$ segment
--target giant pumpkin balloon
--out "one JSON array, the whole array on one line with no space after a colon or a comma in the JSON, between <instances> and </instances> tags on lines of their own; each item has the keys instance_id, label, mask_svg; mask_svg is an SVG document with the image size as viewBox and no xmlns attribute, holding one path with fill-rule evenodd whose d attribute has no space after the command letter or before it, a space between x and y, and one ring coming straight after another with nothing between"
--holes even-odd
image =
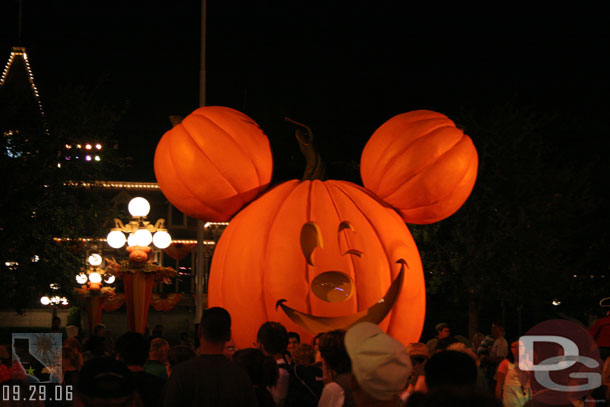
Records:
<instances>
[{"instance_id":1,"label":"giant pumpkin balloon","mask_svg":"<svg viewBox=\"0 0 610 407\"><path fill-rule=\"evenodd\" d=\"M272 158L268 139L256 123L243 113L227 107L209 106L197 109L164 135L157 146L154 161L155 174L159 185L166 198L178 209L189 216L206 221L224 221L228 219L242 207L256 197L270 182L272 171Z\"/></svg>"},{"instance_id":2,"label":"giant pumpkin balloon","mask_svg":"<svg viewBox=\"0 0 610 407\"><path fill-rule=\"evenodd\" d=\"M406 223L425 224L439 221L453 214L466 200L473 188L477 174L478 156L471 139L448 118L444 115L433 111L419 110L397 115L386 122L376 130L364 148L361 159L361 175L364 186L398 210Z\"/></svg>"},{"instance_id":3,"label":"giant pumpkin balloon","mask_svg":"<svg viewBox=\"0 0 610 407\"><path fill-rule=\"evenodd\" d=\"M378 323L388 333L406 344L419 340L425 315L425 288L422 268L418 250L404 222L395 210L380 202L363 188L345 181L302 181L292 180L279 185L256 200L233 218L218 242L212 262L209 286L209 305L225 307L232 315L233 339L238 347L251 346L260 325L267 321L280 321L291 331L297 331L306 338L331 329L346 328L359 321Z\"/></svg>"}]
</instances>

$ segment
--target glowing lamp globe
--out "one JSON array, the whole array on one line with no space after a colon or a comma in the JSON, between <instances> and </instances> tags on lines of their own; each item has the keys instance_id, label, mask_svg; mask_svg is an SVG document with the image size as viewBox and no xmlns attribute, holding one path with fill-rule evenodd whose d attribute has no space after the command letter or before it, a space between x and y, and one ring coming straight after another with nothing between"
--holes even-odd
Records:
<instances>
[{"instance_id":1,"label":"glowing lamp globe","mask_svg":"<svg viewBox=\"0 0 610 407\"><path fill-rule=\"evenodd\" d=\"M150 206L149 202L145 199L141 197L136 197L131 200L128 205L128 209L130 214L135 217L143 217L147 216L150 210Z\"/></svg>"},{"instance_id":2,"label":"glowing lamp globe","mask_svg":"<svg viewBox=\"0 0 610 407\"><path fill-rule=\"evenodd\" d=\"M96 272L94 272L89 274L89 277L88 277L91 283L101 283L102 279L102 278L100 274Z\"/></svg>"},{"instance_id":3,"label":"glowing lamp globe","mask_svg":"<svg viewBox=\"0 0 610 407\"><path fill-rule=\"evenodd\" d=\"M168 247L171 243L171 238L170 234L166 231L162 230L158 230L153 236L153 243L156 247L160 249L164 249Z\"/></svg>"},{"instance_id":4,"label":"glowing lamp globe","mask_svg":"<svg viewBox=\"0 0 610 407\"><path fill-rule=\"evenodd\" d=\"M75 277L78 284L82 284L81 285L86 283L88 278L86 274L82 273L79 274L75 276L77 277Z\"/></svg>"},{"instance_id":5,"label":"glowing lamp globe","mask_svg":"<svg viewBox=\"0 0 610 407\"><path fill-rule=\"evenodd\" d=\"M113 248L117 249L123 247L126 241L126 237L125 237L124 233L117 229L115 229L110 232L107 236L107 243Z\"/></svg>"},{"instance_id":6,"label":"glowing lamp globe","mask_svg":"<svg viewBox=\"0 0 610 407\"><path fill-rule=\"evenodd\" d=\"M137 246L145 247L151 244L153 240L153 238L151 232L145 229L138 229L134 234L134 239Z\"/></svg>"},{"instance_id":7,"label":"glowing lamp globe","mask_svg":"<svg viewBox=\"0 0 610 407\"><path fill-rule=\"evenodd\" d=\"M102 258L99 254L95 253L96 254L92 254L88 257L88 261L90 265L94 266L98 266L102 264Z\"/></svg>"},{"instance_id":8,"label":"glowing lamp globe","mask_svg":"<svg viewBox=\"0 0 610 407\"><path fill-rule=\"evenodd\" d=\"M103 279L106 284L110 284L114 283L115 280L115 276L111 274L104 274Z\"/></svg>"},{"instance_id":9,"label":"glowing lamp globe","mask_svg":"<svg viewBox=\"0 0 610 407\"><path fill-rule=\"evenodd\" d=\"M47 306L45 305L49 305L51 301L50 301L49 297L45 296L42 296L40 300L41 304Z\"/></svg>"}]
</instances>

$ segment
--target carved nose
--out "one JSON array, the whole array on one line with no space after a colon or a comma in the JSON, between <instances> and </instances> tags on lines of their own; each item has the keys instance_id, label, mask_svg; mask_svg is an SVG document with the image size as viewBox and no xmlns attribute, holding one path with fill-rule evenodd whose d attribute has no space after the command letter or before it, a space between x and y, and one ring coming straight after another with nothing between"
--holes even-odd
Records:
<instances>
[{"instance_id":1,"label":"carved nose","mask_svg":"<svg viewBox=\"0 0 610 407\"><path fill-rule=\"evenodd\" d=\"M344 302L351 296L352 292L353 284L350 278L344 273L336 271L328 271L330 272L325 272L315 277L311 284L312 292L320 299L327 302L332 303Z\"/></svg>"}]
</instances>

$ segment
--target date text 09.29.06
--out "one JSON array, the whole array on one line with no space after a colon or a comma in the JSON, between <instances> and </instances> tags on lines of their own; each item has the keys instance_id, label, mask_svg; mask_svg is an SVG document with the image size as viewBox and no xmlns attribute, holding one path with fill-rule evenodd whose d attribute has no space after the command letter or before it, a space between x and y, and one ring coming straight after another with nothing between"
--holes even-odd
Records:
<instances>
[{"instance_id":1,"label":"date text 09.29.06","mask_svg":"<svg viewBox=\"0 0 610 407\"><path fill-rule=\"evenodd\" d=\"M2 401L72 401L73 397L73 390L71 385L64 386L57 384L2 384Z\"/></svg>"}]
</instances>

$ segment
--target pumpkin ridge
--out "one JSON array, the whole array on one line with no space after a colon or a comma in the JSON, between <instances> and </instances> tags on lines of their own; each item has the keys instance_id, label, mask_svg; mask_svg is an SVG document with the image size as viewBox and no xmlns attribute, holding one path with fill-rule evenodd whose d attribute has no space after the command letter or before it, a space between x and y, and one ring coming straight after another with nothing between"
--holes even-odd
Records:
<instances>
[{"instance_id":1,"label":"pumpkin ridge","mask_svg":"<svg viewBox=\"0 0 610 407\"><path fill-rule=\"evenodd\" d=\"M261 179L261 175L259 171L258 167L254 162L251 157L243 148L240 143L238 143L231 132L227 131L224 127L215 121L208 117L200 114L199 116L205 119L210 123L214 125L220 129L229 136L228 138L233 142L251 164L255 171L256 172L259 183L263 183L265 181ZM244 119L240 118L240 120L244 120L248 123L256 125L260 129L253 121L247 121Z\"/></svg>"},{"instance_id":2,"label":"pumpkin ridge","mask_svg":"<svg viewBox=\"0 0 610 407\"><path fill-rule=\"evenodd\" d=\"M297 190L301 182L297 180L292 180L296 182L294 187L282 201L278 208L276 209L275 214L266 231L266 236L263 248L265 255L265 259L269 255L268 250L269 242L271 233L270 233L277 220L277 215L286 204L289 200L290 196ZM266 290L263 290L263 298L265 318L268 322L270 320L269 315L267 311L267 294ZM266 267L262 267L261 278L262 283L260 287L265 287L265 275ZM308 309L310 307L308 303ZM311 310L309 309L309 313Z\"/></svg>"},{"instance_id":3,"label":"pumpkin ridge","mask_svg":"<svg viewBox=\"0 0 610 407\"><path fill-rule=\"evenodd\" d=\"M323 183L324 186L327 191L336 213L338 218L341 223L344 219L341 215L333 197L333 195L330 190L327 184ZM358 289L358 280L356 272L355 260L350 256L350 260L352 264L352 267L354 271L354 290L352 295L357 295L359 290ZM360 307L360 303L358 302L356 312L358 312ZM346 235L346 239L348 242L349 247L349 240ZM355 297L359 299L359 296ZM329 185L333 185L333 183Z\"/></svg>"},{"instance_id":4,"label":"pumpkin ridge","mask_svg":"<svg viewBox=\"0 0 610 407\"><path fill-rule=\"evenodd\" d=\"M201 153L208 161L211 167L215 169L222 177L225 181L233 190L239 198L242 203L241 207L246 203L241 194L226 175L222 172L220 170L207 154L202 147L198 144L196 139L192 137L186 126L183 124L181 124L184 128L189 137L193 142L193 143L198 149Z\"/></svg>"},{"instance_id":5,"label":"pumpkin ridge","mask_svg":"<svg viewBox=\"0 0 610 407\"><path fill-rule=\"evenodd\" d=\"M379 242L383 242L384 240L372 221L370 219L359 206L355 202L351 196L345 191L343 189L339 183L336 183L335 187L342 193L346 196L349 201L351 201L355 208L359 211L369 224L374 232ZM391 270L392 265L390 262L390 256L384 244L381 244L381 246L384 251L386 259L388 263L388 270L390 270L390 280L392 280L392 274ZM394 313L391 310L389 314L390 315ZM359 190L357 187L353 189Z\"/></svg>"},{"instance_id":6,"label":"pumpkin ridge","mask_svg":"<svg viewBox=\"0 0 610 407\"><path fill-rule=\"evenodd\" d=\"M426 171L431 166L426 166L418 172L414 174L406 180L391 192L384 197L383 198L384 200L396 193L403 188L406 188L409 181L415 178ZM409 210L417 207L421 208L428 207L434 205L452 194L460 185L458 181L453 187L450 193L444 195L432 203L425 205L419 205L415 204L415 206L408 208L400 208L403 209ZM444 156L449 153L460 143L465 140L466 135L462 135L464 136L457 141L453 146L440 155L435 158L434 163L438 162ZM461 182L468 173L468 167L460 180Z\"/></svg>"},{"instance_id":7,"label":"pumpkin ridge","mask_svg":"<svg viewBox=\"0 0 610 407\"><path fill-rule=\"evenodd\" d=\"M435 159L429 161L428 165L424 166L420 170L404 180L404 181L389 192L379 197L384 200L406 185L410 181L425 170L430 167L430 163L434 163L451 151L451 150L463 140L466 135L462 131L462 137L457 140L454 144L441 154L433 158ZM408 147L404 149L398 154L394 155L385 167L385 170L399 158L402 153L410 147L412 143L410 143ZM450 127L449 125L445 127ZM435 131L439 129L435 129ZM429 133L425 134L428 135Z\"/></svg>"},{"instance_id":8,"label":"pumpkin ridge","mask_svg":"<svg viewBox=\"0 0 610 407\"><path fill-rule=\"evenodd\" d=\"M460 182L464 180L464 179L470 175L470 170L473 168L468 168L464 173L459 182L455 183L453 189L441 198L433 203L426 205L422 205L414 207L408 208L402 208L398 209L401 214L405 211L422 208L430 207L435 205L449 196L453 195L456 189L460 188ZM452 213L455 213L462 206L460 206ZM475 165L475 173L477 172L477 168ZM436 218L430 218L434 220ZM428 223L433 223L432 221ZM474 184L473 187L474 189Z\"/></svg>"},{"instance_id":9,"label":"pumpkin ridge","mask_svg":"<svg viewBox=\"0 0 610 407\"><path fill-rule=\"evenodd\" d=\"M180 184L189 195L202 206L218 215L223 215L218 210L201 201L193 192L188 186L188 185L184 183L180 177L174 177L172 181ZM168 160L175 174L176 171L174 164L174 159L172 154L168 154L166 160ZM182 209L178 208L182 211Z\"/></svg>"},{"instance_id":10,"label":"pumpkin ridge","mask_svg":"<svg viewBox=\"0 0 610 407\"><path fill-rule=\"evenodd\" d=\"M307 313L312 314L311 301L311 294L310 271L310 266L305 261L305 274L308 287L306 298L307 309ZM311 181L301 181L304 182L308 182L307 209L306 207L307 214L306 218L307 222L311 222L311 198L312 194L313 182Z\"/></svg>"},{"instance_id":11,"label":"pumpkin ridge","mask_svg":"<svg viewBox=\"0 0 610 407\"><path fill-rule=\"evenodd\" d=\"M406 147L401 150L401 153L410 148L412 144L421 138L424 137L437 130L446 127L452 127L453 122L447 117L440 118L431 118L420 120L414 121L413 123L420 121L429 120L442 120L443 122L425 132L418 137L414 138ZM383 150L383 151L376 155L381 158L389 153L387 152L392 150L394 146L390 143L388 143ZM375 185L371 185L372 189L378 189L381 181L381 177L375 177ZM391 162L386 163L382 173L386 171L388 167L393 161L396 156L390 161ZM447 119L450 123L444 123ZM379 129L384 126L382 125Z\"/></svg>"}]
</instances>

